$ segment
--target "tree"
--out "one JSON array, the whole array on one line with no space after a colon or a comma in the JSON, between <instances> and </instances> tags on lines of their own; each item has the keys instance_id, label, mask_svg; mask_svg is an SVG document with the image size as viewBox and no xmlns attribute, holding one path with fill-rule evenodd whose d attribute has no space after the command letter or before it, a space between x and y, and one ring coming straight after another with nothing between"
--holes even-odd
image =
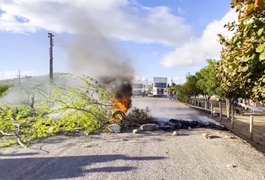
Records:
<instances>
[{"instance_id":1,"label":"tree","mask_svg":"<svg viewBox=\"0 0 265 180\"><path fill-rule=\"evenodd\" d=\"M214 60L208 59L210 60L207 60L208 63L206 67L202 68L199 72L196 73L197 80L198 78L197 85L204 96L205 95L209 96L216 95L221 95L222 93L222 91L220 87L220 84L217 78L216 73L216 66L217 62Z\"/></svg>"},{"instance_id":2,"label":"tree","mask_svg":"<svg viewBox=\"0 0 265 180\"><path fill-rule=\"evenodd\" d=\"M238 22L231 22L225 25L228 30L235 33L232 38L227 38L219 34L221 46L222 44L221 60L218 64L218 72L217 74L224 92L224 96L230 98L238 98L236 97L250 98L259 101L265 101L265 28L265 6L264 0L232 0L231 5L238 13Z\"/></svg>"},{"instance_id":3,"label":"tree","mask_svg":"<svg viewBox=\"0 0 265 180\"><path fill-rule=\"evenodd\" d=\"M190 97L194 96L196 100L196 95L197 97L200 93L201 95L201 91L197 84L198 78L194 75L190 75L189 73L186 77L186 82L183 84L182 89L183 87L183 91L186 95L186 96Z\"/></svg>"},{"instance_id":4,"label":"tree","mask_svg":"<svg viewBox=\"0 0 265 180\"><path fill-rule=\"evenodd\" d=\"M18 143L22 146L26 146L31 141L40 138L42 138L57 134L79 132L91 133L105 127L110 121L112 113L112 105L111 101L112 93L107 90L99 84L94 79L86 77L72 77L73 83L80 84L80 86L74 85L74 87L69 87L65 85L47 84L41 86L34 90L38 98L42 97L41 102L36 103L34 106L24 105L15 105L9 104L0 106L0 136L10 136L10 138L4 138L0 144L0 148L2 146L10 145Z\"/></svg>"},{"instance_id":5,"label":"tree","mask_svg":"<svg viewBox=\"0 0 265 180\"><path fill-rule=\"evenodd\" d=\"M180 101L187 102L190 97L187 95L185 89L184 90L183 85L176 85L173 87L171 88L176 92L176 96Z\"/></svg>"}]
</instances>

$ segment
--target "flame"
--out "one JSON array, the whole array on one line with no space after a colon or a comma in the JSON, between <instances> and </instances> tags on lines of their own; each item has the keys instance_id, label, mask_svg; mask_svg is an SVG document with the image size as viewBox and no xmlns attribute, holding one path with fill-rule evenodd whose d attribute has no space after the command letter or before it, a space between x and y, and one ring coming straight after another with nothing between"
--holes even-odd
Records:
<instances>
[{"instance_id":1,"label":"flame","mask_svg":"<svg viewBox=\"0 0 265 180\"><path fill-rule=\"evenodd\" d=\"M125 98L112 98L112 100L111 100L113 104L112 113L113 115L118 112L122 112L124 113L119 113L113 117L112 122L113 123L117 123L123 120L124 116L123 118L122 114L125 115L131 106L131 98L127 97Z\"/></svg>"},{"instance_id":2,"label":"flame","mask_svg":"<svg viewBox=\"0 0 265 180\"><path fill-rule=\"evenodd\" d=\"M128 98L117 99L119 98L114 98L113 97L112 102L114 106L114 108L112 109L116 110L120 110L125 113L127 112L130 107L131 103L131 99L127 97Z\"/></svg>"}]
</instances>

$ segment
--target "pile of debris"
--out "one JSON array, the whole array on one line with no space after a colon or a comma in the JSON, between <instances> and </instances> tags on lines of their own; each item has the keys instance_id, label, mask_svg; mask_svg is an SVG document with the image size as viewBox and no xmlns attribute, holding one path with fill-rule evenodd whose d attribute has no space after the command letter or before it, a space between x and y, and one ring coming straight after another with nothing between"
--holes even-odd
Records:
<instances>
[{"instance_id":1,"label":"pile of debris","mask_svg":"<svg viewBox=\"0 0 265 180\"><path fill-rule=\"evenodd\" d=\"M138 133L141 131L154 131L160 129L167 131L173 131L181 129L186 129L203 128L207 128L219 130L227 130L225 127L225 126L217 124L213 122L204 122L192 120L182 120L178 119L162 120L157 120L157 119L150 122L146 121L145 123L141 122L142 123L129 122L132 123L130 126L126 126L127 128L130 127L135 127L140 129L135 129L134 128L133 133ZM109 125L108 129L109 127L110 132L118 133L122 130L121 129L120 125L116 124L111 124L113 125ZM149 117L148 120L150 120ZM122 126L123 128L125 127L123 126Z\"/></svg>"},{"instance_id":2,"label":"pile of debris","mask_svg":"<svg viewBox=\"0 0 265 180\"><path fill-rule=\"evenodd\" d=\"M135 107L130 110L130 112L126 115L123 111L118 111L116 110L114 114L113 112L113 116L118 117L117 115L122 114L122 112L123 112L123 116L121 118L118 122L119 123L113 123L109 125L108 124L107 130L110 132L115 133L119 133L124 127L124 129L133 128L139 128L144 131L149 131L153 130L158 129L158 125L152 123L154 122L149 110L148 107L144 109L140 109ZM153 127L155 126L156 128Z\"/></svg>"},{"instance_id":3,"label":"pile of debris","mask_svg":"<svg viewBox=\"0 0 265 180\"><path fill-rule=\"evenodd\" d=\"M135 107L130 110L130 111L126 116L121 123L121 126L124 128L140 127L141 125L151 123L153 122L153 117L151 116L149 108L147 107L144 109L140 109Z\"/></svg>"},{"instance_id":4,"label":"pile of debris","mask_svg":"<svg viewBox=\"0 0 265 180\"><path fill-rule=\"evenodd\" d=\"M163 120L155 120L154 123L158 125L159 128L164 130L167 131L172 131L180 129L185 129L202 128L209 128L219 130L226 130L226 129L223 125L219 125L212 122L203 122L192 120L185 120L175 119L171 119L167 121Z\"/></svg>"}]
</instances>

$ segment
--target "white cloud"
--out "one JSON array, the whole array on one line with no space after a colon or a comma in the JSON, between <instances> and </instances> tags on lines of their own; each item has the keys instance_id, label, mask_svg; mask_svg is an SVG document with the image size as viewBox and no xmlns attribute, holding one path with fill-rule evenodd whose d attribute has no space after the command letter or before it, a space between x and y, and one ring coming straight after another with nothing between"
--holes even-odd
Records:
<instances>
[{"instance_id":1,"label":"white cloud","mask_svg":"<svg viewBox=\"0 0 265 180\"><path fill-rule=\"evenodd\" d=\"M106 37L121 40L130 40L138 42L153 43L160 43L168 45L176 45L182 43L187 40L191 33L190 27L186 25L183 18L173 15L168 7L163 6L155 7L148 7L140 5L136 1L124 0L76 0L74 1L62 0L0 0L0 9L5 12L0 17L0 31L23 32L34 32L39 29L43 29L56 32L56 33L67 32L73 33L77 31L80 32L80 27L86 32L90 30L90 28L94 28ZM18 20L18 16L25 20L22 22Z\"/></svg>"},{"instance_id":2,"label":"white cloud","mask_svg":"<svg viewBox=\"0 0 265 180\"><path fill-rule=\"evenodd\" d=\"M11 79L18 78L19 76L19 71L2 71L4 72L0 72L0 80L7 79ZM36 71L21 71L20 74L21 78L25 77L26 76L32 76L43 75Z\"/></svg>"},{"instance_id":3,"label":"white cloud","mask_svg":"<svg viewBox=\"0 0 265 180\"><path fill-rule=\"evenodd\" d=\"M192 66L205 63L207 59L212 58L217 58L217 60L220 56L221 46L218 41L218 37L217 34L231 35L230 34L223 26L228 22L234 21L236 18L236 13L232 10L231 10L220 20L216 20L208 24L207 26L200 37L195 37L182 45L182 46L177 47L174 52L172 52L166 55L162 61L162 65L169 68L171 67Z\"/></svg>"}]
</instances>

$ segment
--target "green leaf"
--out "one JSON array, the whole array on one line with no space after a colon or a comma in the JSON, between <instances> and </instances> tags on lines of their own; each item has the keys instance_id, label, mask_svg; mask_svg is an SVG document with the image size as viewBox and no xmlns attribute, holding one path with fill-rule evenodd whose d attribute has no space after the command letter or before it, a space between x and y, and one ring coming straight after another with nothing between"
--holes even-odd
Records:
<instances>
[{"instance_id":1,"label":"green leaf","mask_svg":"<svg viewBox=\"0 0 265 180\"><path fill-rule=\"evenodd\" d=\"M243 62L249 62L247 61L251 60L255 58L255 54L253 54L251 55L246 56L244 55L241 60Z\"/></svg>"},{"instance_id":2,"label":"green leaf","mask_svg":"<svg viewBox=\"0 0 265 180\"><path fill-rule=\"evenodd\" d=\"M262 52L264 53L261 53L259 57L261 61L262 60L265 60L265 51Z\"/></svg>"},{"instance_id":3,"label":"green leaf","mask_svg":"<svg viewBox=\"0 0 265 180\"><path fill-rule=\"evenodd\" d=\"M263 44L259 45L256 49L256 53L257 52L259 53L264 52L265 48L265 44Z\"/></svg>"},{"instance_id":4,"label":"green leaf","mask_svg":"<svg viewBox=\"0 0 265 180\"><path fill-rule=\"evenodd\" d=\"M233 43L236 44L238 42L239 38L238 36L234 36L232 39Z\"/></svg>"},{"instance_id":5,"label":"green leaf","mask_svg":"<svg viewBox=\"0 0 265 180\"><path fill-rule=\"evenodd\" d=\"M259 36L263 33L264 29L263 27L261 28L257 31L258 36Z\"/></svg>"},{"instance_id":6,"label":"green leaf","mask_svg":"<svg viewBox=\"0 0 265 180\"><path fill-rule=\"evenodd\" d=\"M242 67L238 67L238 69L240 72L244 72L248 71L248 66L244 66ZM237 72L234 73L237 74Z\"/></svg>"}]
</instances>

